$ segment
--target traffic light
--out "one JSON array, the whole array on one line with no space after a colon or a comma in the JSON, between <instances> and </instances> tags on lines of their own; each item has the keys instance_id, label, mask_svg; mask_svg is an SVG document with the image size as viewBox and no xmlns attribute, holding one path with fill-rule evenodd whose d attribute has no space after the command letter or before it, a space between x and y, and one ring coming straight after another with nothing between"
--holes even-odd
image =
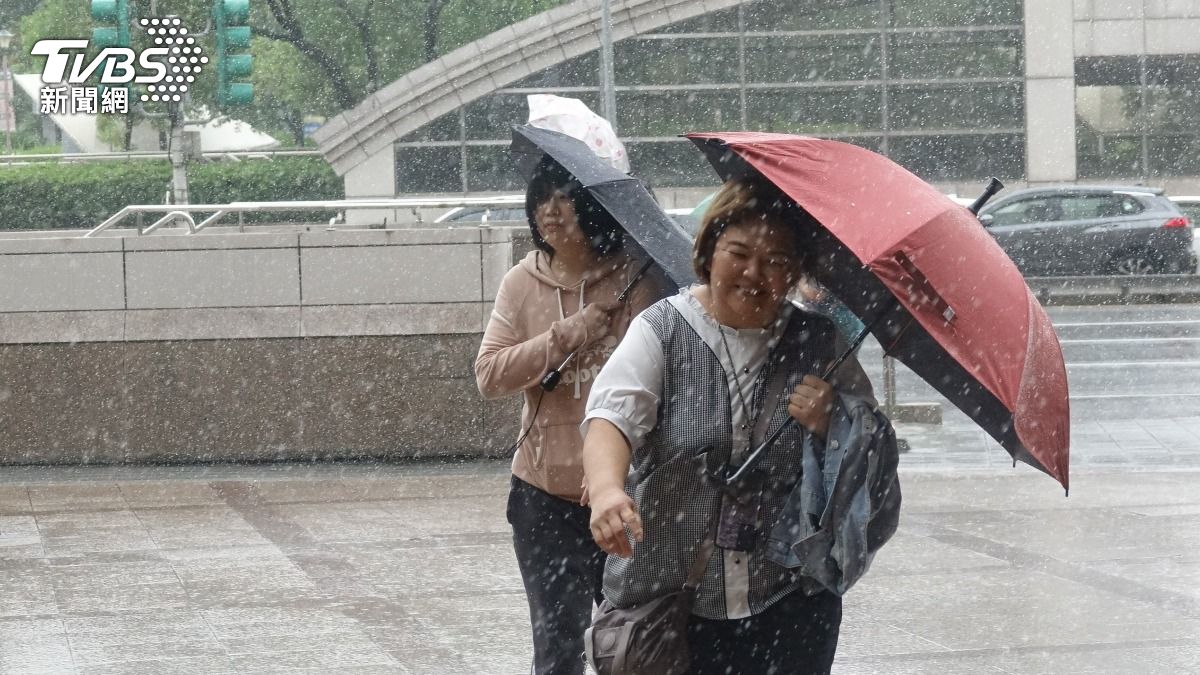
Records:
<instances>
[{"instance_id":1,"label":"traffic light","mask_svg":"<svg viewBox=\"0 0 1200 675\"><path fill-rule=\"evenodd\" d=\"M91 0L91 12L94 21L101 24L110 24L94 27L92 33L92 46L100 49L111 47L120 47L129 48L132 42L130 27L130 15L129 0Z\"/></svg>"},{"instance_id":2,"label":"traffic light","mask_svg":"<svg viewBox=\"0 0 1200 675\"><path fill-rule=\"evenodd\" d=\"M249 105L253 100L253 84L243 81L251 76L253 61L248 51L251 43L251 29L248 24L249 18L249 0L214 0L213 14L216 37L216 66L218 77L217 102L220 107Z\"/></svg>"},{"instance_id":3,"label":"traffic light","mask_svg":"<svg viewBox=\"0 0 1200 675\"><path fill-rule=\"evenodd\" d=\"M132 43L129 0L91 0L91 12L94 21L101 25L94 27L92 33L92 47L100 50L112 47L130 48ZM106 90L106 86L102 84L99 89Z\"/></svg>"}]
</instances>

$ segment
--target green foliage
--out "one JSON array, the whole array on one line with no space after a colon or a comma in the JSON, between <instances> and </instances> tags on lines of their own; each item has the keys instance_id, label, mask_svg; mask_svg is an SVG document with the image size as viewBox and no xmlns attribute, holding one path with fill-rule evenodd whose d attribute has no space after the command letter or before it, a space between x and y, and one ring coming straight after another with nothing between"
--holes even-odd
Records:
<instances>
[{"instance_id":1,"label":"green foliage","mask_svg":"<svg viewBox=\"0 0 1200 675\"><path fill-rule=\"evenodd\" d=\"M214 163L189 166L189 187L192 203L222 204L237 201L315 201L344 199L344 183L322 158L281 158L271 161L253 160L236 163ZM334 213L311 212L288 212L247 215L244 222L326 222ZM236 216L231 216L229 222L236 222Z\"/></svg>"},{"instance_id":2,"label":"green foliage","mask_svg":"<svg viewBox=\"0 0 1200 675\"><path fill-rule=\"evenodd\" d=\"M563 4L563 0L492 0L488 2L480 2L476 0L450 0L446 5L439 30L439 55L447 53L499 29ZM425 5L427 1L416 4Z\"/></svg>"},{"instance_id":3,"label":"green foliage","mask_svg":"<svg viewBox=\"0 0 1200 675\"><path fill-rule=\"evenodd\" d=\"M496 30L560 4L566 0L308 0L251 0L250 22L254 30L253 44L255 103L233 114L290 145L299 145L303 116L329 116L342 112L426 61ZM40 72L43 64L28 57L29 50L39 38L88 38L93 26L87 0L0 0L0 19L22 17L19 32L23 49L16 51L18 71ZM177 14L194 33L203 30L210 17L212 0L157 0L157 15ZM216 70L213 66L201 74L192 88L193 104L215 112ZM149 15L149 0L133 0L134 14L139 17ZM148 47L148 35L134 30L135 48ZM209 56L216 53L211 36L201 42Z\"/></svg>"},{"instance_id":4,"label":"green foliage","mask_svg":"<svg viewBox=\"0 0 1200 675\"><path fill-rule=\"evenodd\" d=\"M3 0L0 4L0 29L6 29L16 33L21 18L34 10L38 4L38 0Z\"/></svg>"},{"instance_id":5,"label":"green foliage","mask_svg":"<svg viewBox=\"0 0 1200 675\"><path fill-rule=\"evenodd\" d=\"M19 28L20 48L14 50L13 59L14 69L18 72L42 72L45 59L41 57L34 58L30 56L30 51L36 42L43 39L85 39L91 36L92 20L90 10L90 3L79 0L43 0L34 11L21 19Z\"/></svg>"},{"instance_id":6,"label":"green foliage","mask_svg":"<svg viewBox=\"0 0 1200 675\"><path fill-rule=\"evenodd\" d=\"M171 169L167 161L144 160L125 163L45 164L0 168L0 229L91 228L129 204L159 204L170 187ZM281 158L272 161L258 160L194 165L189 168L189 186L192 202L221 204L236 201L269 201L332 200L344 198L342 182L321 158ZM248 215L245 222L322 222L332 216L328 213L296 212Z\"/></svg>"}]
</instances>

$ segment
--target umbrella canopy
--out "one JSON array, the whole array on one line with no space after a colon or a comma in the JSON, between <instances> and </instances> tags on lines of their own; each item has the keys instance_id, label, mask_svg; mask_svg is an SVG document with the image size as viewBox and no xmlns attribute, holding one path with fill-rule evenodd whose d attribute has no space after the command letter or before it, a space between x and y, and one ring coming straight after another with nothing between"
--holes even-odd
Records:
<instances>
[{"instance_id":1,"label":"umbrella canopy","mask_svg":"<svg viewBox=\"0 0 1200 675\"><path fill-rule=\"evenodd\" d=\"M535 127L557 131L582 141L598 156L622 172L629 173L630 167L625 147L616 134L609 122L591 110L581 100L548 94L532 94L527 97L529 112L528 124Z\"/></svg>"},{"instance_id":2,"label":"umbrella canopy","mask_svg":"<svg viewBox=\"0 0 1200 675\"><path fill-rule=\"evenodd\" d=\"M792 198L823 227L812 233L818 259L815 276L869 325L878 318L873 333L889 355L898 358L976 422L1014 457L1045 472L1068 488L1070 426L1067 376L1062 351L1050 321L1025 283L1019 271L972 214L905 169L879 154L846 143L780 134L733 132L689 134L724 179L755 171Z\"/></svg>"},{"instance_id":3,"label":"umbrella canopy","mask_svg":"<svg viewBox=\"0 0 1200 675\"><path fill-rule=\"evenodd\" d=\"M662 209L641 181L620 171L593 153L585 143L561 133L526 125L513 127L513 140L510 149L520 171L528 179L544 156L559 164L575 177L676 284L682 286L692 283L695 278L691 263L692 239Z\"/></svg>"}]
</instances>

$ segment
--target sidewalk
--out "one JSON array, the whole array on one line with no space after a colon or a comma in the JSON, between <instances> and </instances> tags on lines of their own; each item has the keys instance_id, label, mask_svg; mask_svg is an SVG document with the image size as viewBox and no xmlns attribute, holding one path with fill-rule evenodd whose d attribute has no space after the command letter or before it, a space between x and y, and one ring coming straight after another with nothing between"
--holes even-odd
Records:
<instances>
[{"instance_id":1,"label":"sidewalk","mask_svg":"<svg viewBox=\"0 0 1200 675\"><path fill-rule=\"evenodd\" d=\"M325 673L520 674L528 672L528 619L503 512L508 478L506 462L488 461L457 464L208 466L119 468L8 468L0 472L0 673ZM1075 467L1069 499L1051 479L1023 465L1013 468L1002 451L965 426L900 428L913 447L901 460L905 500L901 530L878 557L869 576L848 594L836 673L845 675L929 673L1200 674L1200 418L1137 424L1105 423L1075 433Z\"/></svg>"}]
</instances>

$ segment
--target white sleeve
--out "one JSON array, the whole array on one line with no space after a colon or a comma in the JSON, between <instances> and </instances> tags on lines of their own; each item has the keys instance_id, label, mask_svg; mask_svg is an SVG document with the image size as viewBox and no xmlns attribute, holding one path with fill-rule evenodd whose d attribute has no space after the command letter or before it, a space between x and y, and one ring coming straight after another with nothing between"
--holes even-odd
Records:
<instances>
[{"instance_id":1,"label":"white sleeve","mask_svg":"<svg viewBox=\"0 0 1200 675\"><path fill-rule=\"evenodd\" d=\"M640 448L646 435L657 425L657 414L663 386L663 351L661 343L649 324L639 315L631 323L625 335L594 381L586 406L585 418L581 426L581 433L586 436L588 421L594 418L605 419L613 424L624 434L632 450Z\"/></svg>"}]
</instances>

